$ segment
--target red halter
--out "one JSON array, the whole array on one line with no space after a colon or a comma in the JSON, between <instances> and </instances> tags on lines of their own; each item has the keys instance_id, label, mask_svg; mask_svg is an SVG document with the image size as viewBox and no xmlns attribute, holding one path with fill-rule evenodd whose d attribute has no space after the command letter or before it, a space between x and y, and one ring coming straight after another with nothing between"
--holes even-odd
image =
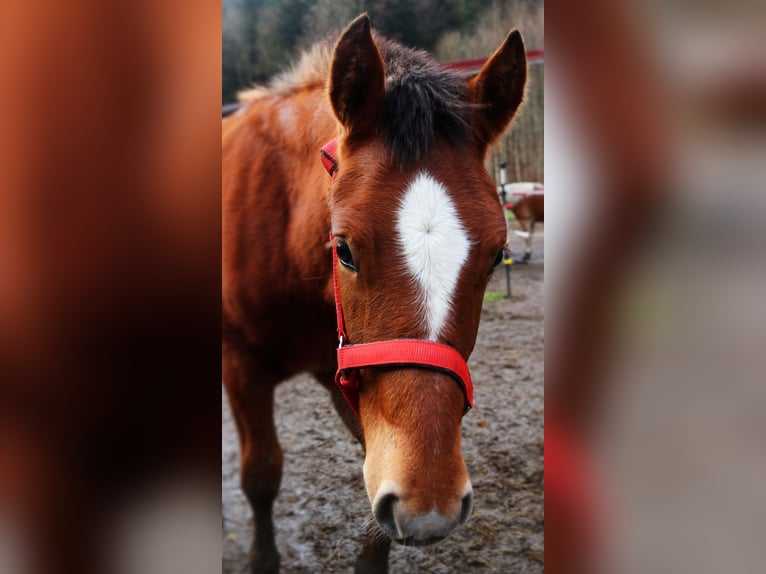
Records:
<instances>
[{"instance_id":1,"label":"red halter","mask_svg":"<svg viewBox=\"0 0 766 574\"><path fill-rule=\"evenodd\" d=\"M355 413L359 415L358 369L384 366L406 368L423 368L442 372L451 376L461 386L465 399L464 415L473 405L473 387L466 361L456 349L433 341L410 339L401 339L361 344L349 344L343 315L338 274L337 246L330 234L333 252L333 277L339 345L337 350L338 368L335 378L336 384ZM321 161L335 181L338 165L335 153L338 141L332 140L321 149Z\"/></svg>"}]
</instances>

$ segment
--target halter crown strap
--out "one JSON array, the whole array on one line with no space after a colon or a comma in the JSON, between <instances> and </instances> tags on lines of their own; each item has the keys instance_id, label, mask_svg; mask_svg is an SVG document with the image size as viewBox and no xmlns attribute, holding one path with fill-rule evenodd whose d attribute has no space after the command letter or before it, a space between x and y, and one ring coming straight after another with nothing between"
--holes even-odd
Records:
<instances>
[{"instance_id":1,"label":"halter crown strap","mask_svg":"<svg viewBox=\"0 0 766 574\"><path fill-rule=\"evenodd\" d=\"M333 182L336 178L338 169L337 150L338 143L337 138L333 138L322 147L320 151L320 159L323 165L331 177Z\"/></svg>"}]
</instances>

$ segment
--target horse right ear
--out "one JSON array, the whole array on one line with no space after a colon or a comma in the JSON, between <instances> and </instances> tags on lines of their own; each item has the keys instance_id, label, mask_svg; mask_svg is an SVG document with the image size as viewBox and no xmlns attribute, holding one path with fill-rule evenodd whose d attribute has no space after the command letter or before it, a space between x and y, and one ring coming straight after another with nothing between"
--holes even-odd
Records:
<instances>
[{"instance_id":1,"label":"horse right ear","mask_svg":"<svg viewBox=\"0 0 766 574\"><path fill-rule=\"evenodd\" d=\"M516 113L524 97L527 73L527 63L524 43L519 32L515 29L506 38L504 42L487 61L477 76L470 81L469 90L474 103L478 105L478 112L475 118L474 132L481 143L485 146L492 145L504 132Z\"/></svg>"},{"instance_id":2,"label":"horse right ear","mask_svg":"<svg viewBox=\"0 0 766 574\"><path fill-rule=\"evenodd\" d=\"M364 133L375 128L382 107L385 89L384 66L378 49L372 37L369 16L362 14L353 21L340 36L335 47L331 68L329 92L332 107L337 118L350 134Z\"/></svg>"}]
</instances>

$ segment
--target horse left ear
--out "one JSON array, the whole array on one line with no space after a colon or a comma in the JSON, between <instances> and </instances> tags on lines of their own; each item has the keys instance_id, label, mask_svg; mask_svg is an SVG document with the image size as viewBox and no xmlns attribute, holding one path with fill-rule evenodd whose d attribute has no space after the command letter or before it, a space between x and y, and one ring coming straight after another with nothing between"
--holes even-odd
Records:
<instances>
[{"instance_id":1,"label":"horse left ear","mask_svg":"<svg viewBox=\"0 0 766 574\"><path fill-rule=\"evenodd\" d=\"M378 49L372 37L369 16L362 14L353 21L340 36L335 47L331 68L329 92L330 98L335 115L351 134L363 133L376 127L379 114L383 103L385 88L384 65Z\"/></svg>"},{"instance_id":2,"label":"horse left ear","mask_svg":"<svg viewBox=\"0 0 766 574\"><path fill-rule=\"evenodd\" d=\"M489 147L499 138L509 125L524 97L527 73L527 63L525 49L521 34L515 29L506 38L504 42L486 62L477 76L470 81L469 90L473 101L477 106L473 129L479 141Z\"/></svg>"}]
</instances>

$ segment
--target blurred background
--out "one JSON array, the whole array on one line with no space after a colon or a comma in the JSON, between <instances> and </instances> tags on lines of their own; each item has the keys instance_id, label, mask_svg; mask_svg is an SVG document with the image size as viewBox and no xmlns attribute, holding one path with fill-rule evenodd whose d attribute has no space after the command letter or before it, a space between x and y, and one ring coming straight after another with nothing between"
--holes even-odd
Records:
<instances>
[{"instance_id":1,"label":"blurred background","mask_svg":"<svg viewBox=\"0 0 766 574\"><path fill-rule=\"evenodd\" d=\"M223 0L222 41L222 103L236 102L237 92L268 81L272 76L284 70L317 41L340 31L359 14L366 11L370 16L374 28L383 35L409 46L430 51L439 62L448 63L489 57L513 27L521 30L527 50L542 50L544 46L544 2L540 0L522 0L515 2L494 0ZM544 182L543 153L544 105L542 61L538 59L530 68L526 102L508 135L492 152L491 169L499 180L499 163L508 162L508 181Z\"/></svg>"}]
</instances>

